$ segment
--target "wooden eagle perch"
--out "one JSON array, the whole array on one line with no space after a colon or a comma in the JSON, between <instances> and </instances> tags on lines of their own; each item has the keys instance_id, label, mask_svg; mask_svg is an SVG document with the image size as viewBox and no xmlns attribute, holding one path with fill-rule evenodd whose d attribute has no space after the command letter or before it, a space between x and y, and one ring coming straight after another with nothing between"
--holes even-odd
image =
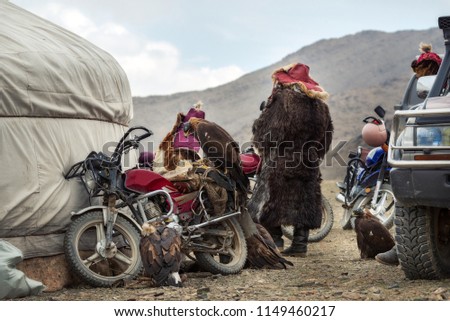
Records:
<instances>
[{"instance_id":1,"label":"wooden eagle perch","mask_svg":"<svg viewBox=\"0 0 450 321\"><path fill-rule=\"evenodd\" d=\"M144 268L144 275L153 279L156 286L177 286L181 288L182 284L179 272L182 260L181 245L181 239L175 229L167 226L163 223L144 223L142 227L142 234L140 242L140 253Z\"/></svg>"},{"instance_id":2,"label":"wooden eagle perch","mask_svg":"<svg viewBox=\"0 0 450 321\"><path fill-rule=\"evenodd\" d=\"M286 265L294 265L283 257L275 245L271 236L262 226L254 222L246 208L246 203L248 198L249 180L245 175L241 166L240 149L237 143L225 129L213 122L198 118L190 118L188 122L184 123L183 127L186 134L194 134L207 158L213 162L215 166L230 176L230 178L236 182L237 200L241 210L241 214L237 217L243 230L246 239L248 252L247 263L247 267L258 268L266 268L271 269L286 268Z\"/></svg>"},{"instance_id":3,"label":"wooden eagle perch","mask_svg":"<svg viewBox=\"0 0 450 321\"><path fill-rule=\"evenodd\" d=\"M374 216L370 212L368 208L354 210L353 214L355 217L355 229L357 240L357 245L360 252L360 256L362 259L373 258L379 253L383 253L391 249L395 244L394 240L388 229Z\"/></svg>"}]
</instances>

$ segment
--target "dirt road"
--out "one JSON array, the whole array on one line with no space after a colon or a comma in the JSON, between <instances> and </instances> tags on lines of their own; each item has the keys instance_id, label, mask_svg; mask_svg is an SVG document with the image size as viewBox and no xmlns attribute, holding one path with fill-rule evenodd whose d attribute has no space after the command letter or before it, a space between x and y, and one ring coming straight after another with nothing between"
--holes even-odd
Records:
<instances>
[{"instance_id":1,"label":"dirt road","mask_svg":"<svg viewBox=\"0 0 450 321\"><path fill-rule=\"evenodd\" d=\"M149 287L146 283L135 283L122 287L108 289L84 287L78 287L21 299L30 301L41 300L145 300L149 301L162 300L201 300L228 301L245 300L268 301L280 300L299 301L338 301L349 300L354 301L369 300L373 301L384 300L395 301L402 300L450 300L450 280L431 281L427 280L407 280L399 267L391 267L382 265L373 260L360 260L354 231L343 231L339 225L342 209L334 198L337 190L333 181L324 181L322 189L323 193L333 205L335 220L333 228L329 235L320 242L310 244L307 258L291 258L294 265L286 270L245 270L237 275L227 276L213 275L203 272L189 274L183 288L172 288L168 287L156 288Z\"/></svg>"}]
</instances>

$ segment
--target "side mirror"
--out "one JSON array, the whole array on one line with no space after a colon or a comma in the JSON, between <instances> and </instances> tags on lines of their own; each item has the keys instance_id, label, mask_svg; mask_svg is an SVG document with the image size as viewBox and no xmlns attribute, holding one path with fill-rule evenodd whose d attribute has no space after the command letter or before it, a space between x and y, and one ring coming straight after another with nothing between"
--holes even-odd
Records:
<instances>
[{"instance_id":1,"label":"side mirror","mask_svg":"<svg viewBox=\"0 0 450 321\"><path fill-rule=\"evenodd\" d=\"M379 106L377 106L374 110L377 115L381 118L383 119L385 115L385 111L383 107Z\"/></svg>"},{"instance_id":2,"label":"side mirror","mask_svg":"<svg viewBox=\"0 0 450 321\"><path fill-rule=\"evenodd\" d=\"M260 106L260 111L263 111L265 109L266 105L266 101L262 101L261 105Z\"/></svg>"},{"instance_id":3,"label":"side mirror","mask_svg":"<svg viewBox=\"0 0 450 321\"><path fill-rule=\"evenodd\" d=\"M436 74L431 76L423 76L418 79L416 88L417 96L422 99L426 98L433 85L436 78Z\"/></svg>"}]
</instances>

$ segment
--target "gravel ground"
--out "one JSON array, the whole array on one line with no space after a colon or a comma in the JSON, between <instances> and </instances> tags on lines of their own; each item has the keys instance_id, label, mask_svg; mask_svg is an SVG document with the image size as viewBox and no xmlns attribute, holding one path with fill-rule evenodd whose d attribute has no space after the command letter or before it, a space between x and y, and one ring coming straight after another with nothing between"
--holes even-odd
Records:
<instances>
[{"instance_id":1,"label":"gravel ground","mask_svg":"<svg viewBox=\"0 0 450 321\"><path fill-rule=\"evenodd\" d=\"M323 193L332 203L335 216L335 222L332 231L322 242L309 244L307 258L291 258L294 266L284 270L243 270L240 274L228 276L212 275L206 272L188 273L183 288L159 287L151 287L144 281L137 281L123 287L103 289L80 286L16 300L37 301L55 300L60 301L70 300L97 301L107 300L134 301L178 300L185 301L195 300L232 301L242 300L265 301L285 300L290 301L373 301L450 300L450 280L407 280L399 267L384 266L373 260L360 260L354 231L343 231L338 223L343 210L334 198L337 190L333 181L323 181Z\"/></svg>"}]
</instances>

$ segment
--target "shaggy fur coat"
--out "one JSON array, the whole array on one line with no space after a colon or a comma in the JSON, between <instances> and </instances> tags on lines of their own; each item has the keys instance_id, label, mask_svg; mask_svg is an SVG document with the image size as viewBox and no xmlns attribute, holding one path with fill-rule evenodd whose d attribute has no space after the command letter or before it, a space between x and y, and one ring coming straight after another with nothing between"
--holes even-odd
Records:
<instances>
[{"instance_id":1,"label":"shaggy fur coat","mask_svg":"<svg viewBox=\"0 0 450 321\"><path fill-rule=\"evenodd\" d=\"M333 125L327 104L323 100L311 98L301 92L286 88L274 90L265 108L253 125L253 141L262 157L263 163L257 184L252 197L247 205L252 217L267 228L272 226L289 225L311 229L320 227L322 218L321 177L319 166L329 148L332 139Z\"/></svg>"}]
</instances>

